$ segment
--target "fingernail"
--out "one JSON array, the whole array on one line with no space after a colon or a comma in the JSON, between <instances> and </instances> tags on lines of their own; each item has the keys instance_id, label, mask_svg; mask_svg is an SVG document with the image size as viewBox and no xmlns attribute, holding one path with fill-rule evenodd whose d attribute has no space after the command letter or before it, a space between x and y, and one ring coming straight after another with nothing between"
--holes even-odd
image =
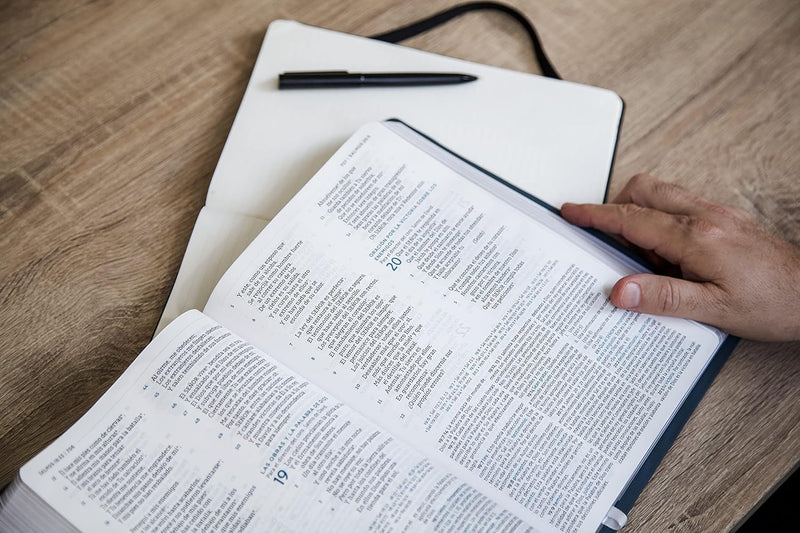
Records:
<instances>
[{"instance_id":1,"label":"fingernail","mask_svg":"<svg viewBox=\"0 0 800 533\"><path fill-rule=\"evenodd\" d=\"M628 309L638 307L641 297L641 288L636 282L628 282L623 288L620 298L621 306Z\"/></svg>"}]
</instances>

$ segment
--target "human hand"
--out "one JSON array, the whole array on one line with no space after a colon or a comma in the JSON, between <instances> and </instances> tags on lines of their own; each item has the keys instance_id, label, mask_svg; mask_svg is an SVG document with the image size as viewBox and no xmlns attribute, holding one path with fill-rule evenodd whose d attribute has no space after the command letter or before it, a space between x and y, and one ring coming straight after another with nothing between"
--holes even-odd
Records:
<instances>
[{"instance_id":1,"label":"human hand","mask_svg":"<svg viewBox=\"0 0 800 533\"><path fill-rule=\"evenodd\" d=\"M778 237L741 210L711 202L695 196L678 186L660 181L647 174L640 174L631 179L612 204L564 204L560 211L566 220L579 226L590 227L618 236L638 248L657 266L668 264L679 268L680 277L649 274L636 274L624 277L614 285L610 298L616 307L653 314L683 317L711 324L738 336L759 340L800 340L800 249Z\"/></svg>"}]
</instances>

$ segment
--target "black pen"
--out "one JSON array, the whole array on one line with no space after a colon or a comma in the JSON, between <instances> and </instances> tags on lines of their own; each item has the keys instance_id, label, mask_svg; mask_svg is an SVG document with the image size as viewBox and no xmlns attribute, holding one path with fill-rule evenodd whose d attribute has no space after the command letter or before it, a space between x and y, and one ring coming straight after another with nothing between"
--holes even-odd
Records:
<instances>
[{"instance_id":1,"label":"black pen","mask_svg":"<svg viewBox=\"0 0 800 533\"><path fill-rule=\"evenodd\" d=\"M321 71L319 72L287 72L279 75L279 89L337 88L417 86L465 83L477 80L476 76L457 73L430 73L424 72L411 73L350 73L346 71Z\"/></svg>"}]
</instances>

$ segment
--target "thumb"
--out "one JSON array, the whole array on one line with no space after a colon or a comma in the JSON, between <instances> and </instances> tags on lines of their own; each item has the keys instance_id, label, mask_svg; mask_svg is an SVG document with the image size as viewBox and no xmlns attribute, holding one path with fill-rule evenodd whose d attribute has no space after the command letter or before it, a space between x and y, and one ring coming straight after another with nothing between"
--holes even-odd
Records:
<instances>
[{"instance_id":1,"label":"thumb","mask_svg":"<svg viewBox=\"0 0 800 533\"><path fill-rule=\"evenodd\" d=\"M671 316L692 319L704 322L712 321L713 310L710 305L711 299L706 286L702 283L664 276L645 274L637 274L622 278L613 287L610 298L612 303L619 308L657 315Z\"/></svg>"}]
</instances>

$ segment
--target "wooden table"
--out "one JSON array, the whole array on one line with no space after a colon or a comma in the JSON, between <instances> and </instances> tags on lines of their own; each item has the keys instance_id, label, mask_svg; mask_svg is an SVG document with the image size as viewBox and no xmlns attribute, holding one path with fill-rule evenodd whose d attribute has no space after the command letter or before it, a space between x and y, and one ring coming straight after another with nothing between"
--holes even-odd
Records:
<instances>
[{"instance_id":1,"label":"wooden table","mask_svg":"<svg viewBox=\"0 0 800 533\"><path fill-rule=\"evenodd\" d=\"M367 35L398 26L453 4L449 1L339 0L335 2L280 1L28 2L21 0L0 7L0 478L0 487L10 481L19 467L82 415L148 342L167 297L216 162L244 90L268 22L282 17L343 31ZM553 63L566 79L611 88L627 100L627 109L611 191L613 195L635 172L648 171L747 210L790 241L800 241L800 4L793 0L647 1L598 2L534 0L513 2L535 21ZM722 531L734 529L799 463L800 455L800 344L741 343L635 506L628 531ZM502 15L472 14L406 44L426 50L520 70L533 70L532 53L521 29Z\"/></svg>"}]
</instances>

